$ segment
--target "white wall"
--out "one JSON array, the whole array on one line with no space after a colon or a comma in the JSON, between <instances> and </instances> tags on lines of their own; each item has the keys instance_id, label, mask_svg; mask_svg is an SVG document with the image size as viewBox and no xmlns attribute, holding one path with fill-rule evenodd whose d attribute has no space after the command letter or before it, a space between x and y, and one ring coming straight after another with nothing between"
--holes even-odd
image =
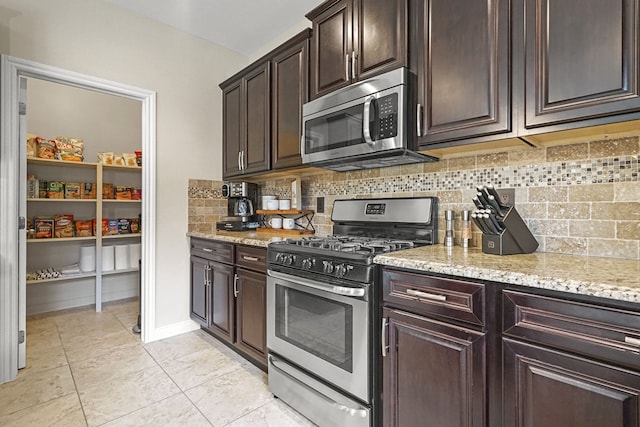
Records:
<instances>
[{"instance_id":1,"label":"white wall","mask_svg":"<svg viewBox=\"0 0 640 427\"><path fill-rule=\"evenodd\" d=\"M9 55L152 90L157 91L157 158L156 315L156 327L162 327L182 322L189 319L189 273L188 242L185 236L188 222L187 198L188 178L221 180L221 117L221 94L217 84L247 64L248 58L216 45L138 16L108 3L97 0L0 0L0 27L9 15L10 27ZM0 32L2 49L6 33Z\"/></svg>"}]
</instances>

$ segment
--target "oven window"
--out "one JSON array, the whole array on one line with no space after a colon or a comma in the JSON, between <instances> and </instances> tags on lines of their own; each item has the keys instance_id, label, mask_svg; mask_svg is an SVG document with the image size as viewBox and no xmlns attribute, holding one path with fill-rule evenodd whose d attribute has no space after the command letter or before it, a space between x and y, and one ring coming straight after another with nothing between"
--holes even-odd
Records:
<instances>
[{"instance_id":1,"label":"oven window","mask_svg":"<svg viewBox=\"0 0 640 427\"><path fill-rule=\"evenodd\" d=\"M276 286L275 333L277 337L286 341L295 346L351 373L353 372L353 350L352 346L353 338L353 306L293 289L280 286Z\"/></svg>"},{"instance_id":2,"label":"oven window","mask_svg":"<svg viewBox=\"0 0 640 427\"><path fill-rule=\"evenodd\" d=\"M349 108L314 119L306 121L305 126L305 153L315 153L359 144L363 142L363 105L359 104Z\"/></svg>"}]
</instances>

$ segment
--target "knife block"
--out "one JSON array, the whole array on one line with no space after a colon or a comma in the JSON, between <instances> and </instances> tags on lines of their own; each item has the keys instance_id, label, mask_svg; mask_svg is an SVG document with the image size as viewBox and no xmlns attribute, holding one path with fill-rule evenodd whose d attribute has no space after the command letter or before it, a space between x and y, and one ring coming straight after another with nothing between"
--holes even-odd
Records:
<instances>
[{"instance_id":1,"label":"knife block","mask_svg":"<svg viewBox=\"0 0 640 427\"><path fill-rule=\"evenodd\" d=\"M501 233L496 235L482 234L482 251L488 254L505 255L533 253L538 247L538 243L514 207L511 206L504 217L502 222L505 228Z\"/></svg>"}]
</instances>

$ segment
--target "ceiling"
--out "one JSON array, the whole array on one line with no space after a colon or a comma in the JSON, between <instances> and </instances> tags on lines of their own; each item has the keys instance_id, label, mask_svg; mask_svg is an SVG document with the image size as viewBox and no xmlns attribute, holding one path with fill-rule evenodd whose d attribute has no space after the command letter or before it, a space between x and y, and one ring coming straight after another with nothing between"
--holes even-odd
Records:
<instances>
[{"instance_id":1,"label":"ceiling","mask_svg":"<svg viewBox=\"0 0 640 427\"><path fill-rule=\"evenodd\" d=\"M134 12L243 54L249 56L268 43L306 19L304 15L324 0L106 0L112 3L130 10Z\"/></svg>"}]
</instances>

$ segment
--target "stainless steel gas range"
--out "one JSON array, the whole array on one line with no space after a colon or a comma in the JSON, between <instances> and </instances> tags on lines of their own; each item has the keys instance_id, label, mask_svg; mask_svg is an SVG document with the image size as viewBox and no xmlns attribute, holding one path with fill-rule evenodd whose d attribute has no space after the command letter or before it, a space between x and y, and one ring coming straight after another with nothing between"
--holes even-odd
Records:
<instances>
[{"instance_id":1,"label":"stainless steel gas range","mask_svg":"<svg viewBox=\"0 0 640 427\"><path fill-rule=\"evenodd\" d=\"M379 268L372 261L377 254L437 243L437 199L432 197L414 198L338 200L334 202L332 217L334 235L326 237L306 237L271 243L268 248L267 265L267 333L269 385L271 392L320 426L372 426L378 423L377 397L380 379L376 349L380 347Z\"/></svg>"}]
</instances>

